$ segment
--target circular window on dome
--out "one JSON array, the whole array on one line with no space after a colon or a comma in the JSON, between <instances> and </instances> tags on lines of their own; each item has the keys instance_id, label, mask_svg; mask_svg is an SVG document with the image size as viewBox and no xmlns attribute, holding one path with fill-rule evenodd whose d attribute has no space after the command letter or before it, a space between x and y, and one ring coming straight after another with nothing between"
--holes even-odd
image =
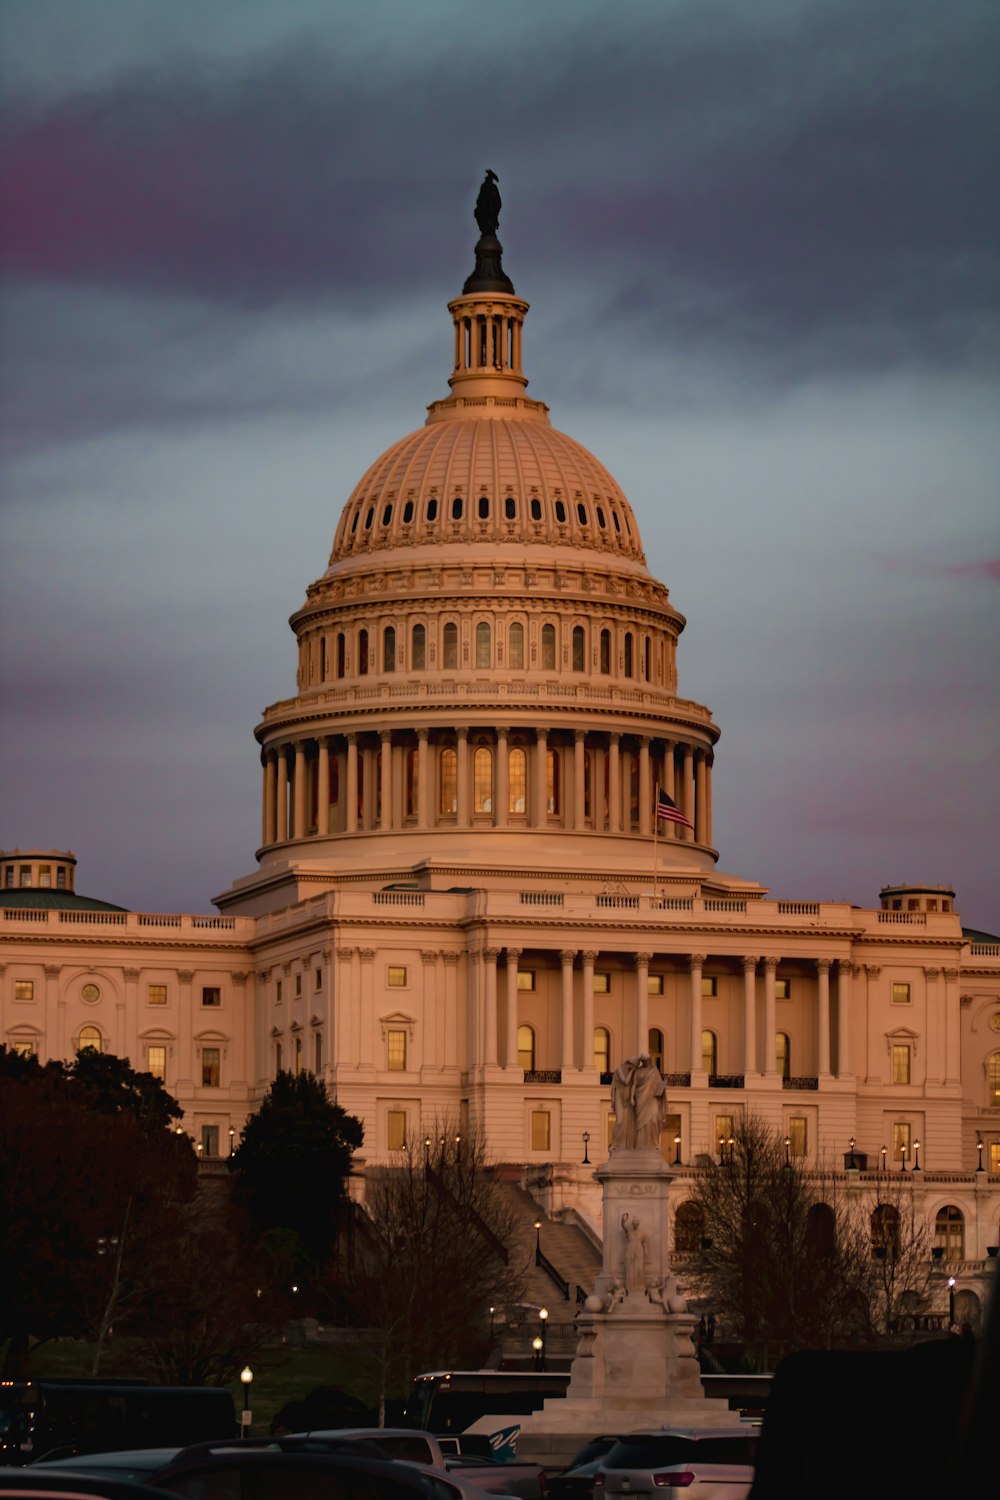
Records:
<instances>
[{"instance_id":1,"label":"circular window on dome","mask_svg":"<svg viewBox=\"0 0 1000 1500\"><path fill-rule=\"evenodd\" d=\"M83 985L81 992L82 999L86 1002L91 1004L95 1003L99 1000L101 991L98 985L92 982L89 982Z\"/></svg>"}]
</instances>

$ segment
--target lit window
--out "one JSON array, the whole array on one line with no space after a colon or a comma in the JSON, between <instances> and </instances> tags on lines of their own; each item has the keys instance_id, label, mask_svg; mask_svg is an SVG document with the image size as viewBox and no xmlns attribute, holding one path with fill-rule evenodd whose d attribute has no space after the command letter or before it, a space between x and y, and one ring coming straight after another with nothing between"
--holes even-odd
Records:
<instances>
[{"instance_id":1,"label":"lit window","mask_svg":"<svg viewBox=\"0 0 1000 1500\"><path fill-rule=\"evenodd\" d=\"M205 1158L219 1156L219 1127L215 1124L203 1124L201 1128L201 1138L202 1154Z\"/></svg>"},{"instance_id":2,"label":"lit window","mask_svg":"<svg viewBox=\"0 0 1000 1500\"><path fill-rule=\"evenodd\" d=\"M909 1045L893 1043L892 1048L892 1083L904 1085L911 1083L911 1049Z\"/></svg>"},{"instance_id":3,"label":"lit window","mask_svg":"<svg viewBox=\"0 0 1000 1500\"><path fill-rule=\"evenodd\" d=\"M387 1069L394 1071L405 1071L407 1064L407 1035L404 1029L389 1029L387 1035Z\"/></svg>"},{"instance_id":4,"label":"lit window","mask_svg":"<svg viewBox=\"0 0 1000 1500\"><path fill-rule=\"evenodd\" d=\"M14 1042L12 1050L18 1056L24 1058L30 1058L34 1053L34 1048L32 1043L27 1041L18 1041Z\"/></svg>"},{"instance_id":5,"label":"lit window","mask_svg":"<svg viewBox=\"0 0 1000 1500\"><path fill-rule=\"evenodd\" d=\"M778 1032L775 1039L776 1045L775 1050L776 1070L782 1079L790 1077L791 1060L790 1055L790 1040L786 1033Z\"/></svg>"},{"instance_id":6,"label":"lit window","mask_svg":"<svg viewBox=\"0 0 1000 1500\"><path fill-rule=\"evenodd\" d=\"M585 635L583 627L575 626L572 633L572 667L574 671L581 672L585 670Z\"/></svg>"},{"instance_id":7,"label":"lit window","mask_svg":"<svg viewBox=\"0 0 1000 1500\"><path fill-rule=\"evenodd\" d=\"M927 903L927 912L937 912L937 898L928 898Z\"/></svg>"},{"instance_id":8,"label":"lit window","mask_svg":"<svg viewBox=\"0 0 1000 1500\"><path fill-rule=\"evenodd\" d=\"M218 1047L204 1047L201 1052L201 1082L203 1087L219 1087L221 1079L221 1053Z\"/></svg>"},{"instance_id":9,"label":"lit window","mask_svg":"<svg viewBox=\"0 0 1000 1500\"><path fill-rule=\"evenodd\" d=\"M314 970L314 988L316 991L320 991L322 987L322 971L319 967Z\"/></svg>"},{"instance_id":10,"label":"lit window","mask_svg":"<svg viewBox=\"0 0 1000 1500\"><path fill-rule=\"evenodd\" d=\"M891 989L891 1001L893 1005L910 1003L911 997L911 987L909 983L893 983Z\"/></svg>"},{"instance_id":11,"label":"lit window","mask_svg":"<svg viewBox=\"0 0 1000 1500\"><path fill-rule=\"evenodd\" d=\"M517 1030L518 1066L525 1071L533 1071L535 1066L535 1036L534 1029L528 1025L522 1025Z\"/></svg>"},{"instance_id":12,"label":"lit window","mask_svg":"<svg viewBox=\"0 0 1000 1500\"><path fill-rule=\"evenodd\" d=\"M541 664L543 669L554 670L556 663L556 635L554 625L545 623L542 628L541 636L542 658Z\"/></svg>"},{"instance_id":13,"label":"lit window","mask_svg":"<svg viewBox=\"0 0 1000 1500\"><path fill-rule=\"evenodd\" d=\"M1000 1174L1000 1142L996 1141L991 1141L989 1145L989 1170L992 1175Z\"/></svg>"},{"instance_id":14,"label":"lit window","mask_svg":"<svg viewBox=\"0 0 1000 1500\"><path fill-rule=\"evenodd\" d=\"M387 987L404 988L407 984L408 971L406 966L396 965L390 965L387 969Z\"/></svg>"},{"instance_id":15,"label":"lit window","mask_svg":"<svg viewBox=\"0 0 1000 1500\"><path fill-rule=\"evenodd\" d=\"M424 625L419 623L413 626L411 641L412 669L417 670L424 670L426 661L426 631Z\"/></svg>"},{"instance_id":16,"label":"lit window","mask_svg":"<svg viewBox=\"0 0 1000 1500\"><path fill-rule=\"evenodd\" d=\"M593 992L596 994L609 994L611 989L611 977L609 972L594 971L594 979Z\"/></svg>"},{"instance_id":17,"label":"lit window","mask_svg":"<svg viewBox=\"0 0 1000 1500\"><path fill-rule=\"evenodd\" d=\"M482 621L477 624L475 638L476 668L488 668L491 664L491 631L488 623Z\"/></svg>"},{"instance_id":18,"label":"lit window","mask_svg":"<svg viewBox=\"0 0 1000 1500\"><path fill-rule=\"evenodd\" d=\"M534 1110L531 1115L531 1150L546 1152L551 1148L551 1116L549 1111L543 1110Z\"/></svg>"},{"instance_id":19,"label":"lit window","mask_svg":"<svg viewBox=\"0 0 1000 1500\"><path fill-rule=\"evenodd\" d=\"M661 1073L663 1069L664 1038L662 1030L658 1028L649 1028L647 1035L647 1052L652 1062Z\"/></svg>"},{"instance_id":20,"label":"lit window","mask_svg":"<svg viewBox=\"0 0 1000 1500\"><path fill-rule=\"evenodd\" d=\"M449 747L440 752L439 769L439 812L444 815L454 815L457 811L457 752Z\"/></svg>"},{"instance_id":21,"label":"lit window","mask_svg":"<svg viewBox=\"0 0 1000 1500\"><path fill-rule=\"evenodd\" d=\"M715 997L718 993L718 981L716 976L703 976L701 980L701 993L703 997Z\"/></svg>"},{"instance_id":22,"label":"lit window","mask_svg":"<svg viewBox=\"0 0 1000 1500\"><path fill-rule=\"evenodd\" d=\"M535 980L535 971L528 969L519 969L517 976L517 989L523 991L534 991L536 987Z\"/></svg>"},{"instance_id":23,"label":"lit window","mask_svg":"<svg viewBox=\"0 0 1000 1500\"><path fill-rule=\"evenodd\" d=\"M34 995L34 982L30 980L16 980L14 983L14 1000L20 1002L28 1002L33 1001Z\"/></svg>"},{"instance_id":24,"label":"lit window","mask_svg":"<svg viewBox=\"0 0 1000 1500\"><path fill-rule=\"evenodd\" d=\"M807 1153L807 1117L791 1117L788 1121L787 1133L789 1138L789 1148L791 1156L798 1157L804 1157Z\"/></svg>"},{"instance_id":25,"label":"lit window","mask_svg":"<svg viewBox=\"0 0 1000 1500\"><path fill-rule=\"evenodd\" d=\"M43 888L51 888L51 867L48 865L39 865L39 886Z\"/></svg>"},{"instance_id":26,"label":"lit window","mask_svg":"<svg viewBox=\"0 0 1000 1500\"><path fill-rule=\"evenodd\" d=\"M510 625L508 636L508 666L512 669L524 669L524 626L519 622L515 622Z\"/></svg>"},{"instance_id":27,"label":"lit window","mask_svg":"<svg viewBox=\"0 0 1000 1500\"><path fill-rule=\"evenodd\" d=\"M1000 1053L994 1053L988 1058L987 1066L988 1106L993 1107L1000 1106Z\"/></svg>"},{"instance_id":28,"label":"lit window","mask_svg":"<svg viewBox=\"0 0 1000 1500\"><path fill-rule=\"evenodd\" d=\"M406 1149L406 1112L401 1110L388 1110L386 1117L386 1143L388 1151L401 1151Z\"/></svg>"},{"instance_id":29,"label":"lit window","mask_svg":"<svg viewBox=\"0 0 1000 1500\"><path fill-rule=\"evenodd\" d=\"M779 1000L786 1000L790 999L790 980L778 978L775 981L775 998Z\"/></svg>"},{"instance_id":30,"label":"lit window","mask_svg":"<svg viewBox=\"0 0 1000 1500\"><path fill-rule=\"evenodd\" d=\"M443 667L448 668L457 668L458 662L458 628L454 622L449 622L444 626L443 637Z\"/></svg>"},{"instance_id":31,"label":"lit window","mask_svg":"<svg viewBox=\"0 0 1000 1500\"><path fill-rule=\"evenodd\" d=\"M699 1251L705 1231L705 1223L703 1209L696 1203L689 1200L678 1205L674 1223L674 1254L693 1254Z\"/></svg>"},{"instance_id":32,"label":"lit window","mask_svg":"<svg viewBox=\"0 0 1000 1500\"><path fill-rule=\"evenodd\" d=\"M910 1155L911 1137L911 1123L897 1121L892 1124L892 1156L894 1161L900 1161L903 1154Z\"/></svg>"},{"instance_id":33,"label":"lit window","mask_svg":"<svg viewBox=\"0 0 1000 1500\"><path fill-rule=\"evenodd\" d=\"M557 817L560 813L560 775L559 754L558 750L550 749L547 753L547 813Z\"/></svg>"},{"instance_id":34,"label":"lit window","mask_svg":"<svg viewBox=\"0 0 1000 1500\"><path fill-rule=\"evenodd\" d=\"M960 1209L953 1205L948 1205L938 1210L935 1221L934 1240L934 1248L944 1250L943 1260L947 1262L964 1260L964 1217Z\"/></svg>"},{"instance_id":35,"label":"lit window","mask_svg":"<svg viewBox=\"0 0 1000 1500\"><path fill-rule=\"evenodd\" d=\"M492 810L492 753L490 749L481 746L475 750L473 761L474 803L474 811L478 814L489 814Z\"/></svg>"},{"instance_id":36,"label":"lit window","mask_svg":"<svg viewBox=\"0 0 1000 1500\"><path fill-rule=\"evenodd\" d=\"M727 1146L734 1133L734 1117L730 1114L725 1115L716 1115L715 1120L715 1142L725 1142Z\"/></svg>"},{"instance_id":37,"label":"lit window","mask_svg":"<svg viewBox=\"0 0 1000 1500\"><path fill-rule=\"evenodd\" d=\"M202 986L202 1005L206 1007L221 1007L221 991L220 987L212 986Z\"/></svg>"},{"instance_id":38,"label":"lit window","mask_svg":"<svg viewBox=\"0 0 1000 1500\"><path fill-rule=\"evenodd\" d=\"M648 974L647 979L647 991L649 995L664 995L664 980L665 976L662 974Z\"/></svg>"},{"instance_id":39,"label":"lit window","mask_svg":"<svg viewBox=\"0 0 1000 1500\"><path fill-rule=\"evenodd\" d=\"M97 1051L101 1051L102 1041L101 1034L97 1027L85 1026L80 1030L78 1041L78 1050L92 1049Z\"/></svg>"},{"instance_id":40,"label":"lit window","mask_svg":"<svg viewBox=\"0 0 1000 1500\"><path fill-rule=\"evenodd\" d=\"M717 1071L717 1039L715 1033L710 1030L703 1030L702 1035L702 1062L703 1070L710 1076L714 1076Z\"/></svg>"},{"instance_id":41,"label":"lit window","mask_svg":"<svg viewBox=\"0 0 1000 1500\"><path fill-rule=\"evenodd\" d=\"M147 1072L157 1079L165 1080L166 1074L166 1047L162 1045L149 1045L147 1049Z\"/></svg>"},{"instance_id":42,"label":"lit window","mask_svg":"<svg viewBox=\"0 0 1000 1500\"><path fill-rule=\"evenodd\" d=\"M147 1000L150 1005L167 1005L167 986L164 984L149 984L147 988Z\"/></svg>"},{"instance_id":43,"label":"lit window","mask_svg":"<svg viewBox=\"0 0 1000 1500\"><path fill-rule=\"evenodd\" d=\"M512 814L524 814L526 809L527 763L526 754L523 748L516 747L509 750L508 761L509 772L508 777L509 784L508 811Z\"/></svg>"},{"instance_id":44,"label":"lit window","mask_svg":"<svg viewBox=\"0 0 1000 1500\"><path fill-rule=\"evenodd\" d=\"M596 1027L594 1033L594 1067L598 1072L603 1074L611 1071L610 1050L610 1033L606 1027Z\"/></svg>"}]
</instances>

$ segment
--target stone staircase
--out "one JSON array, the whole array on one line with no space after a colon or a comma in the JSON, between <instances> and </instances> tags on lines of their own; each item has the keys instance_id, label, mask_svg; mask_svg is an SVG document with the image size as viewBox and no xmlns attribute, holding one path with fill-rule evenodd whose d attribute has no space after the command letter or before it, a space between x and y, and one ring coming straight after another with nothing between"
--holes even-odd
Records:
<instances>
[{"instance_id":1,"label":"stone staircase","mask_svg":"<svg viewBox=\"0 0 1000 1500\"><path fill-rule=\"evenodd\" d=\"M514 1181L500 1181L504 1202L515 1218L515 1227L509 1243L512 1264L525 1267L524 1298L520 1305L497 1310L496 1331L499 1350L506 1363L515 1359L529 1364L532 1356L531 1341L539 1332L538 1310L544 1306L549 1310L546 1334L547 1359L563 1363L575 1354L576 1336L574 1321L580 1305L577 1299L577 1286L588 1296L602 1265L601 1252L577 1225L549 1219L530 1194ZM542 1254L569 1285L568 1299L545 1268L535 1265L536 1221L540 1221L539 1238Z\"/></svg>"}]
</instances>

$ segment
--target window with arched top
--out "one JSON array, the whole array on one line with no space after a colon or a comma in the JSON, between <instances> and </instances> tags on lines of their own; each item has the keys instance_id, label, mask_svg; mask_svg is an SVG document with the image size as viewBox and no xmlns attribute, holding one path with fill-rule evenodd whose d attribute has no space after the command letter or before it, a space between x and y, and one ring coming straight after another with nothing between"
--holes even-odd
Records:
<instances>
[{"instance_id":1,"label":"window with arched top","mask_svg":"<svg viewBox=\"0 0 1000 1500\"><path fill-rule=\"evenodd\" d=\"M456 622L449 622L444 625L443 636L443 667L448 668L458 668L458 628Z\"/></svg>"},{"instance_id":2,"label":"window with arched top","mask_svg":"<svg viewBox=\"0 0 1000 1500\"><path fill-rule=\"evenodd\" d=\"M609 630L605 629L600 632L600 672L605 675L610 674L611 668L611 639Z\"/></svg>"},{"instance_id":3,"label":"window with arched top","mask_svg":"<svg viewBox=\"0 0 1000 1500\"><path fill-rule=\"evenodd\" d=\"M361 629L359 632L358 643L358 669L359 675L367 675L368 671L368 650L369 640L367 630Z\"/></svg>"},{"instance_id":4,"label":"window with arched top","mask_svg":"<svg viewBox=\"0 0 1000 1500\"><path fill-rule=\"evenodd\" d=\"M321 682L326 680L327 672L327 641L325 636L320 638L319 649L319 678Z\"/></svg>"},{"instance_id":5,"label":"window with arched top","mask_svg":"<svg viewBox=\"0 0 1000 1500\"><path fill-rule=\"evenodd\" d=\"M688 1200L678 1205L674 1222L674 1253L679 1255L696 1253L700 1250L705 1231L705 1221L703 1209L695 1202Z\"/></svg>"},{"instance_id":6,"label":"window with arched top","mask_svg":"<svg viewBox=\"0 0 1000 1500\"><path fill-rule=\"evenodd\" d=\"M781 1078L790 1078L791 1068L790 1040L787 1034L779 1031L776 1035L776 1070Z\"/></svg>"},{"instance_id":7,"label":"window with arched top","mask_svg":"<svg viewBox=\"0 0 1000 1500\"><path fill-rule=\"evenodd\" d=\"M938 1210L935 1220L934 1239L934 1249L941 1249L944 1253L940 1258L946 1261L959 1261L964 1259L964 1217L960 1209L953 1205L946 1205Z\"/></svg>"},{"instance_id":8,"label":"window with arched top","mask_svg":"<svg viewBox=\"0 0 1000 1500\"><path fill-rule=\"evenodd\" d=\"M413 670L424 670L426 665L426 628L421 622L413 626L411 634L411 664Z\"/></svg>"},{"instance_id":9,"label":"window with arched top","mask_svg":"<svg viewBox=\"0 0 1000 1500\"><path fill-rule=\"evenodd\" d=\"M533 1028L526 1024L518 1027L517 1033L518 1065L523 1071L534 1071L536 1054L535 1047L535 1033Z\"/></svg>"},{"instance_id":10,"label":"window with arched top","mask_svg":"<svg viewBox=\"0 0 1000 1500\"><path fill-rule=\"evenodd\" d=\"M991 1055L987 1063L987 1083L988 1093L987 1104L991 1107L1000 1107L1000 1052Z\"/></svg>"},{"instance_id":11,"label":"window with arched top","mask_svg":"<svg viewBox=\"0 0 1000 1500\"><path fill-rule=\"evenodd\" d=\"M475 750L473 761L474 812L478 814L487 814L492 812L492 752L488 747L480 746Z\"/></svg>"},{"instance_id":12,"label":"window with arched top","mask_svg":"<svg viewBox=\"0 0 1000 1500\"><path fill-rule=\"evenodd\" d=\"M550 815L559 816L561 808L560 803L560 752L555 749L549 749L547 753L547 811Z\"/></svg>"},{"instance_id":13,"label":"window with arched top","mask_svg":"<svg viewBox=\"0 0 1000 1500\"><path fill-rule=\"evenodd\" d=\"M520 747L512 747L508 753L508 812L512 814L524 814L526 810L527 758L525 750Z\"/></svg>"},{"instance_id":14,"label":"window with arched top","mask_svg":"<svg viewBox=\"0 0 1000 1500\"><path fill-rule=\"evenodd\" d=\"M408 817L416 817L418 808L419 780L419 758L417 749L410 748L405 752L404 775L404 815ZM361 762L359 757L359 772Z\"/></svg>"},{"instance_id":15,"label":"window with arched top","mask_svg":"<svg viewBox=\"0 0 1000 1500\"><path fill-rule=\"evenodd\" d=\"M572 637L572 669L578 672L585 671L585 633L583 627L578 625L573 628Z\"/></svg>"},{"instance_id":16,"label":"window with arched top","mask_svg":"<svg viewBox=\"0 0 1000 1500\"><path fill-rule=\"evenodd\" d=\"M658 1028L649 1028L647 1035L647 1051L651 1061L662 1074L663 1069L664 1053L664 1035L662 1030Z\"/></svg>"},{"instance_id":17,"label":"window with arched top","mask_svg":"<svg viewBox=\"0 0 1000 1500\"><path fill-rule=\"evenodd\" d=\"M396 632L394 626L387 626L384 632L383 641L383 671L387 673L394 672L396 663Z\"/></svg>"},{"instance_id":18,"label":"window with arched top","mask_svg":"<svg viewBox=\"0 0 1000 1500\"><path fill-rule=\"evenodd\" d=\"M634 658L633 637L631 632L626 632L624 640L624 670L625 676L631 678L634 674Z\"/></svg>"},{"instance_id":19,"label":"window with arched top","mask_svg":"<svg viewBox=\"0 0 1000 1500\"><path fill-rule=\"evenodd\" d=\"M650 637L646 636L643 642L643 674L646 681L651 681L651 668L652 654Z\"/></svg>"},{"instance_id":20,"label":"window with arched top","mask_svg":"<svg viewBox=\"0 0 1000 1500\"><path fill-rule=\"evenodd\" d=\"M510 625L508 635L508 666L512 669L523 669L525 661L524 650L524 627L520 622L516 621Z\"/></svg>"},{"instance_id":21,"label":"window with arched top","mask_svg":"<svg viewBox=\"0 0 1000 1500\"><path fill-rule=\"evenodd\" d=\"M439 765L439 812L446 816L457 813L457 752L451 748L445 748L440 752Z\"/></svg>"},{"instance_id":22,"label":"window with arched top","mask_svg":"<svg viewBox=\"0 0 1000 1500\"><path fill-rule=\"evenodd\" d=\"M717 1037L713 1030L702 1030L702 1063L704 1071L711 1077L717 1075Z\"/></svg>"},{"instance_id":23,"label":"window with arched top","mask_svg":"<svg viewBox=\"0 0 1000 1500\"><path fill-rule=\"evenodd\" d=\"M607 1027L597 1026L594 1031L593 1037L594 1055L594 1067L600 1073L605 1074L611 1072L611 1052L610 1033Z\"/></svg>"},{"instance_id":24,"label":"window with arched top","mask_svg":"<svg viewBox=\"0 0 1000 1500\"><path fill-rule=\"evenodd\" d=\"M556 636L555 627L551 624L546 624L542 626L541 637L541 665L544 670L554 670L556 663Z\"/></svg>"},{"instance_id":25,"label":"window with arched top","mask_svg":"<svg viewBox=\"0 0 1000 1500\"><path fill-rule=\"evenodd\" d=\"M96 1051L102 1051L102 1038L100 1030L96 1026L88 1025L81 1028L78 1040L78 1050L92 1049Z\"/></svg>"},{"instance_id":26,"label":"window with arched top","mask_svg":"<svg viewBox=\"0 0 1000 1500\"><path fill-rule=\"evenodd\" d=\"M476 661L476 668L488 668L491 664L491 629L489 623L481 620L476 627L475 639Z\"/></svg>"},{"instance_id":27,"label":"window with arched top","mask_svg":"<svg viewBox=\"0 0 1000 1500\"><path fill-rule=\"evenodd\" d=\"M338 679L343 678L345 674L346 664L346 641L343 633L338 633L336 640L336 674Z\"/></svg>"},{"instance_id":28,"label":"window with arched top","mask_svg":"<svg viewBox=\"0 0 1000 1500\"><path fill-rule=\"evenodd\" d=\"M876 1256L891 1255L893 1259L898 1256L900 1247L900 1221L898 1209L893 1204L879 1204L871 1214L870 1223L871 1240L873 1252Z\"/></svg>"}]
</instances>

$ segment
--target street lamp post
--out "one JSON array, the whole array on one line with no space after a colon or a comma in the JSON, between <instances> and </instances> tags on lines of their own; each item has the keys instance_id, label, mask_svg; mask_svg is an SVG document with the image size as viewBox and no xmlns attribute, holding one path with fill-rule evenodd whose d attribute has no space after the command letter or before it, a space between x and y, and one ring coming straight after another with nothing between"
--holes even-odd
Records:
<instances>
[{"instance_id":1,"label":"street lamp post","mask_svg":"<svg viewBox=\"0 0 1000 1500\"><path fill-rule=\"evenodd\" d=\"M983 1141L981 1135L977 1131L977 1142L978 1164L976 1170L977 1174L984 1172L983 1161Z\"/></svg>"},{"instance_id":2,"label":"street lamp post","mask_svg":"<svg viewBox=\"0 0 1000 1500\"><path fill-rule=\"evenodd\" d=\"M540 1235L541 1221L537 1219L533 1222L536 1234L535 1257L535 1265L538 1266L541 1264L541 1258Z\"/></svg>"},{"instance_id":3,"label":"street lamp post","mask_svg":"<svg viewBox=\"0 0 1000 1500\"><path fill-rule=\"evenodd\" d=\"M234 1154L235 1146L235 1128L231 1125L228 1130L229 1140L229 1155L231 1158Z\"/></svg>"},{"instance_id":4,"label":"street lamp post","mask_svg":"<svg viewBox=\"0 0 1000 1500\"><path fill-rule=\"evenodd\" d=\"M884 1144L881 1150L881 1169L883 1173L887 1171L887 1148Z\"/></svg>"},{"instance_id":5,"label":"street lamp post","mask_svg":"<svg viewBox=\"0 0 1000 1500\"><path fill-rule=\"evenodd\" d=\"M581 1164L587 1165L590 1164L589 1153L589 1146L590 1132L584 1129L582 1136L584 1147L584 1156Z\"/></svg>"},{"instance_id":6,"label":"street lamp post","mask_svg":"<svg viewBox=\"0 0 1000 1500\"><path fill-rule=\"evenodd\" d=\"M849 1165L848 1170L856 1170L855 1155L855 1138L853 1135L849 1141Z\"/></svg>"},{"instance_id":7,"label":"street lamp post","mask_svg":"<svg viewBox=\"0 0 1000 1500\"><path fill-rule=\"evenodd\" d=\"M914 1165L912 1170L915 1172L921 1171L919 1158L920 1146L919 1138L914 1141Z\"/></svg>"},{"instance_id":8,"label":"street lamp post","mask_svg":"<svg viewBox=\"0 0 1000 1500\"><path fill-rule=\"evenodd\" d=\"M907 1147L905 1142L902 1142L900 1149L900 1172L906 1172L907 1168L906 1167Z\"/></svg>"},{"instance_id":9,"label":"street lamp post","mask_svg":"<svg viewBox=\"0 0 1000 1500\"><path fill-rule=\"evenodd\" d=\"M249 1437L252 1415L250 1407L250 1387L254 1377L251 1367L245 1365L240 1374L240 1379L243 1389L243 1401L241 1417L241 1440Z\"/></svg>"},{"instance_id":10,"label":"street lamp post","mask_svg":"<svg viewBox=\"0 0 1000 1500\"><path fill-rule=\"evenodd\" d=\"M539 1331L540 1339L539 1362L541 1370L545 1371L547 1367L546 1362L546 1345L547 1323L549 1312L547 1308L543 1306L539 1310Z\"/></svg>"},{"instance_id":11,"label":"street lamp post","mask_svg":"<svg viewBox=\"0 0 1000 1500\"><path fill-rule=\"evenodd\" d=\"M680 1152L681 1144L681 1137L679 1134L674 1137L675 1152L674 1165L678 1166L682 1165Z\"/></svg>"},{"instance_id":12,"label":"street lamp post","mask_svg":"<svg viewBox=\"0 0 1000 1500\"><path fill-rule=\"evenodd\" d=\"M955 1324L955 1297L956 1277L953 1275L948 1278L949 1298L949 1325L952 1329Z\"/></svg>"},{"instance_id":13,"label":"street lamp post","mask_svg":"<svg viewBox=\"0 0 1000 1500\"><path fill-rule=\"evenodd\" d=\"M784 1140L784 1164L786 1168L790 1168L790 1137L786 1136Z\"/></svg>"}]
</instances>

